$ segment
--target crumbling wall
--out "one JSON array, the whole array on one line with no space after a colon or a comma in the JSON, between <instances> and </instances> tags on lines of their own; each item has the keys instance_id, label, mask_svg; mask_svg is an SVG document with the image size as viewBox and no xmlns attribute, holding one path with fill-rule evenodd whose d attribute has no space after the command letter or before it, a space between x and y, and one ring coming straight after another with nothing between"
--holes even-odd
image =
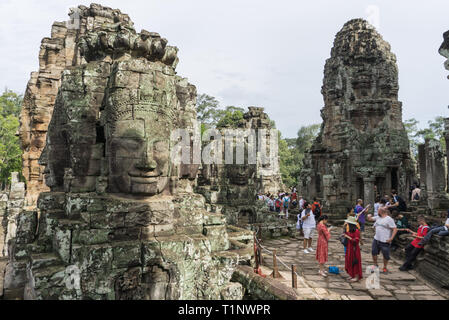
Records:
<instances>
[{"instance_id":1,"label":"crumbling wall","mask_svg":"<svg viewBox=\"0 0 449 320\"><path fill-rule=\"evenodd\" d=\"M25 183L19 181L19 173L13 172L11 178L11 183L8 190L1 194L0 195L0 214L1 218L0 237L0 257L8 257L10 250L10 241L16 237L18 219L23 209L25 194Z\"/></svg>"}]
</instances>

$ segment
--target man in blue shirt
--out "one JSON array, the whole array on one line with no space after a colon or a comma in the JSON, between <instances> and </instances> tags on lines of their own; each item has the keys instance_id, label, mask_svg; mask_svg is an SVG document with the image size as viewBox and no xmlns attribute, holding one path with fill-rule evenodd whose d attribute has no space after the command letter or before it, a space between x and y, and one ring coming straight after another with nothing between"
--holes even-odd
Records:
<instances>
[{"instance_id":1,"label":"man in blue shirt","mask_svg":"<svg viewBox=\"0 0 449 320\"><path fill-rule=\"evenodd\" d=\"M363 233L365 229L365 213L366 211L364 207L363 209L363 201L362 199L358 199L357 202L357 204L354 210L354 212L359 223L361 232L362 231Z\"/></svg>"}]
</instances>

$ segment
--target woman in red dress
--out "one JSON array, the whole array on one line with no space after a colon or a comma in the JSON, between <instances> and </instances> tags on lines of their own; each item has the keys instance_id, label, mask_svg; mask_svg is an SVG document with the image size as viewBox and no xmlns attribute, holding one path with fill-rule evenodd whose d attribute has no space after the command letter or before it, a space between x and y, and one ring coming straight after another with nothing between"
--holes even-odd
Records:
<instances>
[{"instance_id":1,"label":"woman in red dress","mask_svg":"<svg viewBox=\"0 0 449 320\"><path fill-rule=\"evenodd\" d=\"M319 274L323 276L323 277L327 277L327 273L325 270L325 264L328 260L328 242L330 238L330 233L329 231L332 227L328 229L326 226L328 220L328 216L324 215L320 217L317 227L318 237L317 243L316 258L319 264Z\"/></svg>"},{"instance_id":2,"label":"woman in red dress","mask_svg":"<svg viewBox=\"0 0 449 320\"><path fill-rule=\"evenodd\" d=\"M360 248L359 244L360 240L360 232L357 227L357 222L355 217L349 217L345 221L349 226L349 230L345 234L345 236L348 240L346 252L345 257L345 269L350 277L349 282L355 282L359 281L362 277L362 268Z\"/></svg>"}]
</instances>

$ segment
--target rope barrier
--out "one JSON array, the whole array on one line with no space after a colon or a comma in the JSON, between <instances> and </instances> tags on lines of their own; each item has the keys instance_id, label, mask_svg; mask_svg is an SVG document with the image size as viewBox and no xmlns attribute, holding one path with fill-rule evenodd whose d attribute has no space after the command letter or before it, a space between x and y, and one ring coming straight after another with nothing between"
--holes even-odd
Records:
<instances>
[{"instance_id":1,"label":"rope barrier","mask_svg":"<svg viewBox=\"0 0 449 320\"><path fill-rule=\"evenodd\" d=\"M317 300L323 300L319 295L315 293L313 287L309 286L306 281L306 280L295 271L294 272L299 279L306 288L311 289L311 291L314 296ZM262 249L271 254L273 254L273 252L269 250L262 246L256 236L255 239L257 243ZM291 268L287 265L276 255L277 260L288 269L290 269Z\"/></svg>"}]
</instances>

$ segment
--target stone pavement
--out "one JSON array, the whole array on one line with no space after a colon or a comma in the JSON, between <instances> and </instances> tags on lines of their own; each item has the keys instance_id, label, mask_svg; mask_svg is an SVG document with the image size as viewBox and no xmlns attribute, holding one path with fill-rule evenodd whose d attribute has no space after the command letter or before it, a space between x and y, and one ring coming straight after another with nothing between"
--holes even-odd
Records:
<instances>
[{"instance_id":1,"label":"stone pavement","mask_svg":"<svg viewBox=\"0 0 449 320\"><path fill-rule=\"evenodd\" d=\"M342 227L334 227L331 233L331 239L329 243L329 260L326 266L337 266L341 270L339 275L330 274L326 279L318 274L318 265L315 259L315 252L307 254L303 253L303 238L298 236L294 238L272 239L262 241L262 246L269 250L276 250L278 258L282 260L287 266L296 265L298 269L297 273L303 277L298 277L298 293L302 299L315 299L319 298L333 300L444 300L448 298L437 292L431 285L421 280L415 272L402 272L398 270L402 262L391 259L389 265L389 274L380 274L380 289L368 290L366 286L366 266L372 265L371 248L373 233L372 227L367 226L362 247L362 263L364 278L357 283L351 283L347 281L349 277L344 270L344 248L338 240ZM263 263L262 270L264 274L271 274L273 261L272 255L263 250ZM280 273L285 278L281 281L291 286L291 271L278 262ZM379 266L383 266L383 258L379 256ZM316 250L316 233L312 245ZM300 280L304 280L306 285Z\"/></svg>"}]
</instances>

